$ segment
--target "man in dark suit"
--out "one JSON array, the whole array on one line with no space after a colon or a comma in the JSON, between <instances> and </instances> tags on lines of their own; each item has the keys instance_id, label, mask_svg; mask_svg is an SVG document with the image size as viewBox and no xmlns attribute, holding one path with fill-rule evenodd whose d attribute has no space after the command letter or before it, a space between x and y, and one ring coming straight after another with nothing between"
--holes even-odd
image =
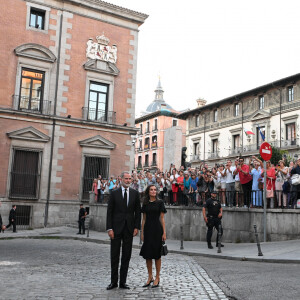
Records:
<instances>
[{"instance_id":1,"label":"man in dark suit","mask_svg":"<svg viewBox=\"0 0 300 300\"><path fill-rule=\"evenodd\" d=\"M78 221L79 232L76 234L85 234L85 221L87 213L84 207L83 208L83 204L81 202L80 207Z\"/></svg>"},{"instance_id":2,"label":"man in dark suit","mask_svg":"<svg viewBox=\"0 0 300 300\"><path fill-rule=\"evenodd\" d=\"M9 219L9 224L5 227L8 228L12 225L13 227L13 232L16 232L16 205L12 205L12 209L10 210Z\"/></svg>"},{"instance_id":3,"label":"man in dark suit","mask_svg":"<svg viewBox=\"0 0 300 300\"><path fill-rule=\"evenodd\" d=\"M107 209L107 221L106 228L111 241L111 248L110 252L111 260L111 282L107 289L110 290L118 286L118 273L119 261L121 244L122 242L122 252L120 274L120 282L119 287L125 289L129 289L129 287L126 283L128 268L131 256L133 236L137 235L140 228L141 218L141 212L139 192L129 187L131 182L131 175L127 172L123 172L121 177L122 185L121 187L111 192Z\"/></svg>"}]
</instances>

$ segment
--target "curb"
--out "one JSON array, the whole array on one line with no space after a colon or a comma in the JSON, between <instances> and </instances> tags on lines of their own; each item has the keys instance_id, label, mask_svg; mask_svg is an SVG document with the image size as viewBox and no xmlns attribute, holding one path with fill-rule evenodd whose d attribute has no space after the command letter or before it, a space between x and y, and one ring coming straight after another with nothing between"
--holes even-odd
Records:
<instances>
[{"instance_id":1,"label":"curb","mask_svg":"<svg viewBox=\"0 0 300 300\"><path fill-rule=\"evenodd\" d=\"M273 259L248 257L234 257L226 255L218 254L197 253L179 250L170 250L169 248L169 253L178 254L189 256L200 256L204 257L230 260L241 261L257 262L272 263L283 263L296 264L300 264L300 260L277 259ZM96 239L84 237L77 237L58 235L50 235L44 234L46 235L31 236L27 236L5 237L0 237L0 242L1 240L24 239L57 239L74 240L78 240L86 242L90 242L99 244L103 244L110 245L110 241ZM139 249L142 247L139 245L133 245L132 248L135 249Z\"/></svg>"}]
</instances>

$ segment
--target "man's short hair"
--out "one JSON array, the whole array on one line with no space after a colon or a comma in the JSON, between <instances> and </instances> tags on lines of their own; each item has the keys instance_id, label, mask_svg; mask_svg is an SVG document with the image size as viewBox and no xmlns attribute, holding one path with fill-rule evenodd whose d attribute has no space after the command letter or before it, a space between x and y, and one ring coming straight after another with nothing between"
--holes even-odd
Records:
<instances>
[{"instance_id":1,"label":"man's short hair","mask_svg":"<svg viewBox=\"0 0 300 300\"><path fill-rule=\"evenodd\" d=\"M83 203L80 203L80 206L83 206Z\"/></svg>"},{"instance_id":2,"label":"man's short hair","mask_svg":"<svg viewBox=\"0 0 300 300\"><path fill-rule=\"evenodd\" d=\"M129 171L123 171L121 174L121 178L125 178L124 177L125 174L129 174L131 177L131 173L130 175Z\"/></svg>"}]
</instances>

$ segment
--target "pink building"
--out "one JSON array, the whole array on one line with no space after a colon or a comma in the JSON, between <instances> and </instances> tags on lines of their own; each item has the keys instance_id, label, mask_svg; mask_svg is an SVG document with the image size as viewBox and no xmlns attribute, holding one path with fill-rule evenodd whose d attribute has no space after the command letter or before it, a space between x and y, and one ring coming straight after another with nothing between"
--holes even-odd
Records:
<instances>
[{"instance_id":1,"label":"pink building","mask_svg":"<svg viewBox=\"0 0 300 300\"><path fill-rule=\"evenodd\" d=\"M185 137L186 121L177 118L178 112L173 109L163 98L163 91L160 80L159 81L155 93L155 100L147 107L146 114L138 118L135 122L136 126L139 130L136 140L135 147L135 169L139 170L143 169L148 170L155 171L159 169L163 171L169 170L170 163L174 163L178 168L181 163L181 150L184 145L185 147Z\"/></svg>"}]
</instances>

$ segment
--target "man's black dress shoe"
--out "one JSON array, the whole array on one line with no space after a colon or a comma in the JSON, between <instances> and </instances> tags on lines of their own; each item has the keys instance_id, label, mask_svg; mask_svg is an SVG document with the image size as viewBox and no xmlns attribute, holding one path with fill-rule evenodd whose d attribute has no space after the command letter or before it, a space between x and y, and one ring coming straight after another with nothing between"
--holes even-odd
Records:
<instances>
[{"instance_id":1,"label":"man's black dress shoe","mask_svg":"<svg viewBox=\"0 0 300 300\"><path fill-rule=\"evenodd\" d=\"M81 234L81 232L76 233L79 234Z\"/></svg>"},{"instance_id":2,"label":"man's black dress shoe","mask_svg":"<svg viewBox=\"0 0 300 300\"><path fill-rule=\"evenodd\" d=\"M116 283L112 283L108 285L106 289L109 290L119 287L118 286Z\"/></svg>"},{"instance_id":3,"label":"man's black dress shoe","mask_svg":"<svg viewBox=\"0 0 300 300\"><path fill-rule=\"evenodd\" d=\"M220 247L224 247L224 245L222 243ZM215 246L218 247L218 244Z\"/></svg>"},{"instance_id":4,"label":"man's black dress shoe","mask_svg":"<svg viewBox=\"0 0 300 300\"><path fill-rule=\"evenodd\" d=\"M208 244L208 247L209 249L213 249L213 246L210 244Z\"/></svg>"},{"instance_id":5,"label":"man's black dress shoe","mask_svg":"<svg viewBox=\"0 0 300 300\"><path fill-rule=\"evenodd\" d=\"M120 283L119 288L124 289L130 289L130 287L125 283Z\"/></svg>"}]
</instances>

